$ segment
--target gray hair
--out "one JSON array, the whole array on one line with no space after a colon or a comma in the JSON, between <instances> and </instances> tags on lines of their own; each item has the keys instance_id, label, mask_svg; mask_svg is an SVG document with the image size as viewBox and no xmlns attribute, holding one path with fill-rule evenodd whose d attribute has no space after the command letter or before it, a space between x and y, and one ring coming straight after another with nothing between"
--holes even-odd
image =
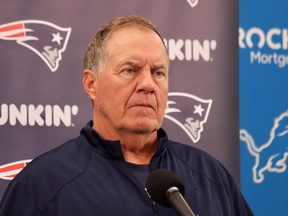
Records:
<instances>
[{"instance_id":1,"label":"gray hair","mask_svg":"<svg viewBox=\"0 0 288 216\"><path fill-rule=\"evenodd\" d=\"M128 26L141 26L149 29L155 32L159 36L162 41L166 50L166 48L163 37L157 28L153 25L151 21L146 18L134 15L124 16L116 18L111 21L106 25L99 29L88 45L88 47L84 56L84 60L83 61L84 65L84 69L89 69L99 74L103 72L107 58L109 57L109 51L106 46L107 41L112 33L121 28Z\"/></svg>"}]
</instances>

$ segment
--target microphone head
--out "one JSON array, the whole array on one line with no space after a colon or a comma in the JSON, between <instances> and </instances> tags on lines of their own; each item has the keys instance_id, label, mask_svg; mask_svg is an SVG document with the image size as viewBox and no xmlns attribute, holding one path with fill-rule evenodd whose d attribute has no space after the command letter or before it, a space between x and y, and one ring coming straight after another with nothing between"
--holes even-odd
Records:
<instances>
[{"instance_id":1,"label":"microphone head","mask_svg":"<svg viewBox=\"0 0 288 216\"><path fill-rule=\"evenodd\" d=\"M176 187L178 188L180 193L184 196L185 190L185 188L183 184L177 175L171 171L170 171L166 169L159 169L150 173L150 174L147 179L146 184L147 191L153 200L161 205L168 207L171 207L168 201L167 196L166 194L168 189L172 187Z\"/></svg>"}]
</instances>

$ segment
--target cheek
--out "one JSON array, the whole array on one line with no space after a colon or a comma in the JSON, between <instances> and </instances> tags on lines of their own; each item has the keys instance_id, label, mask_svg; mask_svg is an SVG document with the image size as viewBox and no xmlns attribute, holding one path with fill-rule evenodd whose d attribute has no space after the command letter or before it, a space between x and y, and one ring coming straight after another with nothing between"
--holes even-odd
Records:
<instances>
[{"instance_id":1,"label":"cheek","mask_svg":"<svg viewBox=\"0 0 288 216\"><path fill-rule=\"evenodd\" d=\"M130 95L125 86L119 86L111 84L112 85L110 85L106 84L108 85L103 85L99 90L97 94L98 98L99 98L98 102L100 107L104 107L104 106L111 111L113 111L117 112L122 110L126 103L127 99Z\"/></svg>"},{"instance_id":2,"label":"cheek","mask_svg":"<svg viewBox=\"0 0 288 216\"><path fill-rule=\"evenodd\" d=\"M95 91L96 91L96 96L95 100L96 106L97 107L101 110L106 110L107 112L107 107L111 106L112 99L109 99L114 97L110 95L112 91L109 90L109 86L103 82L100 84L98 83L97 87Z\"/></svg>"},{"instance_id":3,"label":"cheek","mask_svg":"<svg viewBox=\"0 0 288 216\"><path fill-rule=\"evenodd\" d=\"M160 93L161 99L163 101L164 101L166 102L162 102L165 103L165 107L166 105L166 103L168 99L168 85L164 85L161 89L161 95Z\"/></svg>"},{"instance_id":4,"label":"cheek","mask_svg":"<svg viewBox=\"0 0 288 216\"><path fill-rule=\"evenodd\" d=\"M161 93L163 94L159 95L158 100L159 111L162 113L164 113L167 106L168 94L168 90L165 91Z\"/></svg>"}]
</instances>

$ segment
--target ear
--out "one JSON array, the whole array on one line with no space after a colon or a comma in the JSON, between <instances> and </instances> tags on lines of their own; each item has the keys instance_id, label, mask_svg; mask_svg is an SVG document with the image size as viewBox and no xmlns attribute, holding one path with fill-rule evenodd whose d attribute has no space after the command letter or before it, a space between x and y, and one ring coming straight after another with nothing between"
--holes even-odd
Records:
<instances>
[{"instance_id":1,"label":"ear","mask_svg":"<svg viewBox=\"0 0 288 216\"><path fill-rule=\"evenodd\" d=\"M88 69L85 69L83 73L83 78L82 82L85 90L93 102L96 97L96 90L97 74L94 72Z\"/></svg>"}]
</instances>

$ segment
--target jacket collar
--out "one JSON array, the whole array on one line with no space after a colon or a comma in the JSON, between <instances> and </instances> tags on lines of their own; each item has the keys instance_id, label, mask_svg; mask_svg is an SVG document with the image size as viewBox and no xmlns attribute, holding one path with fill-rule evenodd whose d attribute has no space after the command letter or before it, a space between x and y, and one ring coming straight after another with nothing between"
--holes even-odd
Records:
<instances>
[{"instance_id":1,"label":"jacket collar","mask_svg":"<svg viewBox=\"0 0 288 216\"><path fill-rule=\"evenodd\" d=\"M125 160L121 149L121 144L119 140L107 140L103 138L92 128L93 124L93 121L89 121L86 126L83 127L81 131L81 135L83 135L95 149L97 151L113 159L124 160ZM168 142L168 138L166 132L161 128L157 131L158 137L158 148L156 153L155 153L154 157L160 156L165 150L167 146Z\"/></svg>"}]
</instances>

